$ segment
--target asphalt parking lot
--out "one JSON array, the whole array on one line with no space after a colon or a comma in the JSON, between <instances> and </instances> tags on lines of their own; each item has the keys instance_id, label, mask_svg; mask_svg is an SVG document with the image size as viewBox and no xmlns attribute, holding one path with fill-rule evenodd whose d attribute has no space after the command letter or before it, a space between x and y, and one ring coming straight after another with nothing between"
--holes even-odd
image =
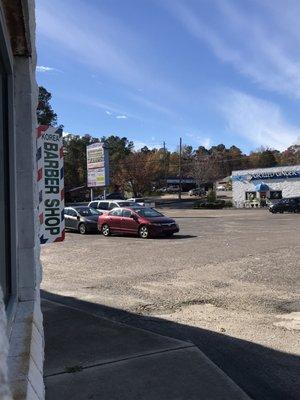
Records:
<instances>
[{"instance_id":1,"label":"asphalt parking lot","mask_svg":"<svg viewBox=\"0 0 300 400\"><path fill-rule=\"evenodd\" d=\"M176 219L182 231L173 238L149 239L145 240L134 237L113 236L106 238L98 234L82 235L75 233L67 233L65 242L44 246L42 250L43 276L43 296L60 302L91 310L102 316L178 338L192 341L233 379L251 397L257 399L297 399L300 392L299 373L300 334L298 314L300 310L299 289L300 227L300 214L273 215L264 210L176 210L168 209L165 214Z\"/></svg>"}]
</instances>

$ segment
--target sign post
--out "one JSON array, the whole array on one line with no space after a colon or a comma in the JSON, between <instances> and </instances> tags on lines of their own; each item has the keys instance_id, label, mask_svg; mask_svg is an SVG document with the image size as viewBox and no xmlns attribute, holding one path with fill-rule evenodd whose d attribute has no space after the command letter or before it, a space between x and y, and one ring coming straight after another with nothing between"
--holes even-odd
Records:
<instances>
[{"instance_id":1,"label":"sign post","mask_svg":"<svg viewBox=\"0 0 300 400\"><path fill-rule=\"evenodd\" d=\"M104 187L108 186L109 182L109 159L108 150L103 143L97 142L87 146L87 185L91 190L91 201L92 199L92 191L94 187Z\"/></svg>"},{"instance_id":2,"label":"sign post","mask_svg":"<svg viewBox=\"0 0 300 400\"><path fill-rule=\"evenodd\" d=\"M64 211L64 177L63 154L63 150L62 129L44 125L37 127L37 178L39 201L38 211L40 226L40 243L42 244L63 241L65 236Z\"/></svg>"}]
</instances>

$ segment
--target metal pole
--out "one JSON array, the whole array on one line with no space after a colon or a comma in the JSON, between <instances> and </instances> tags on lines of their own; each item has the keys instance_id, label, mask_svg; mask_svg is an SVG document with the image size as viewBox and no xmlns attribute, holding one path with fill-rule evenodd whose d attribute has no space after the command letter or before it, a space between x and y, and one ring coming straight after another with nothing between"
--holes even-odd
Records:
<instances>
[{"instance_id":1,"label":"metal pole","mask_svg":"<svg viewBox=\"0 0 300 400\"><path fill-rule=\"evenodd\" d=\"M104 200L106 200L106 188L105 186L103 194Z\"/></svg>"},{"instance_id":2,"label":"metal pole","mask_svg":"<svg viewBox=\"0 0 300 400\"><path fill-rule=\"evenodd\" d=\"M167 182L166 169L166 145L164 140L163 144L164 156L164 183L165 187L167 186Z\"/></svg>"},{"instance_id":3,"label":"metal pole","mask_svg":"<svg viewBox=\"0 0 300 400\"><path fill-rule=\"evenodd\" d=\"M92 202L93 200L93 188L91 188L90 191L90 196Z\"/></svg>"},{"instance_id":4,"label":"metal pole","mask_svg":"<svg viewBox=\"0 0 300 400\"><path fill-rule=\"evenodd\" d=\"M182 184L182 138L180 137L179 155L179 191L178 196L179 200L181 200Z\"/></svg>"}]
</instances>

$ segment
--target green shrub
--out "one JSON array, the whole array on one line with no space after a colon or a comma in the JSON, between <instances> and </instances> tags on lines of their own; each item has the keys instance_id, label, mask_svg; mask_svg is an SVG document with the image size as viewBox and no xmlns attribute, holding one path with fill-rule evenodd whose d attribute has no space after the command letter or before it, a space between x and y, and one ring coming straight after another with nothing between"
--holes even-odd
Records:
<instances>
[{"instance_id":1,"label":"green shrub","mask_svg":"<svg viewBox=\"0 0 300 400\"><path fill-rule=\"evenodd\" d=\"M210 203L215 203L217 200L216 196L216 192L212 189L209 189L207 193L207 202Z\"/></svg>"},{"instance_id":2,"label":"green shrub","mask_svg":"<svg viewBox=\"0 0 300 400\"><path fill-rule=\"evenodd\" d=\"M224 200L220 200L213 202L209 202L206 200L199 200L194 203L194 208L197 209L221 209L225 206L225 202Z\"/></svg>"}]
</instances>

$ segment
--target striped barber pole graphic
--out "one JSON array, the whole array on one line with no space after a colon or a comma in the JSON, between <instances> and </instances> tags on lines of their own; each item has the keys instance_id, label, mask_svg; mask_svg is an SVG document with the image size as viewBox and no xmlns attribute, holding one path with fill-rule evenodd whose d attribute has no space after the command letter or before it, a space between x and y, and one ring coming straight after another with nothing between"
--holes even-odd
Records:
<instances>
[{"instance_id":1,"label":"striped barber pole graphic","mask_svg":"<svg viewBox=\"0 0 300 400\"><path fill-rule=\"evenodd\" d=\"M46 244L54 242L63 241L65 236L64 215L64 177L63 150L62 129L44 125L40 125L37 129L37 180L39 204L38 211L40 226L40 244Z\"/></svg>"}]
</instances>

